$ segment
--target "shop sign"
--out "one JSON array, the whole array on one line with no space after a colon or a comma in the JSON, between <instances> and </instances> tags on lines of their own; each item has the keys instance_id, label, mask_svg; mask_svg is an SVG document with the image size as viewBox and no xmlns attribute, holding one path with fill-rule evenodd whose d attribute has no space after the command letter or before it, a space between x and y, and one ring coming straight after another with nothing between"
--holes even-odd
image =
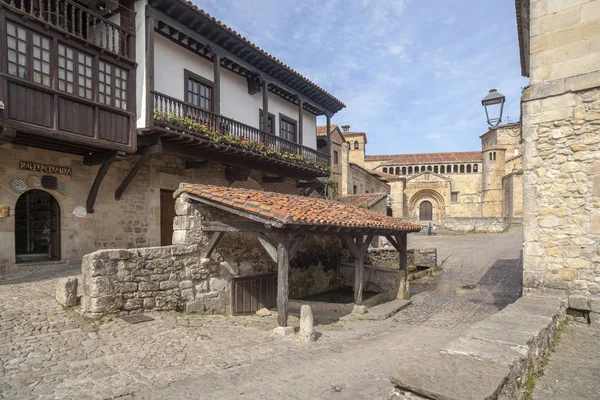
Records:
<instances>
[{"instance_id":1,"label":"shop sign","mask_svg":"<svg viewBox=\"0 0 600 400\"><path fill-rule=\"evenodd\" d=\"M65 175L71 176L72 170L70 167L55 166L35 163L31 162L23 161L19 161L19 169L24 170L38 172L50 174Z\"/></svg>"}]
</instances>

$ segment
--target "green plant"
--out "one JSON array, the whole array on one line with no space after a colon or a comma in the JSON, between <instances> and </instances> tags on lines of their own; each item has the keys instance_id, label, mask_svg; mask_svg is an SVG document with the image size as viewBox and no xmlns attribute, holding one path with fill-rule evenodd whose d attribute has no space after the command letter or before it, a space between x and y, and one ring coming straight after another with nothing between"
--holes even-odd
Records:
<instances>
[{"instance_id":1,"label":"green plant","mask_svg":"<svg viewBox=\"0 0 600 400\"><path fill-rule=\"evenodd\" d=\"M165 123L174 127L181 128L191 132L202 134L213 146L226 145L257 153L266 156L276 158L296 164L305 164L326 172L330 172L330 167L326 164L313 161L301 154L281 150L272 148L264 143L235 135L230 132L227 126L223 126L219 131L214 130L203 124L191 118L177 115L175 111L169 113L161 112L154 108L154 120Z\"/></svg>"},{"instance_id":2,"label":"green plant","mask_svg":"<svg viewBox=\"0 0 600 400\"><path fill-rule=\"evenodd\" d=\"M329 186L329 190L327 194L330 200L334 200L338 198L338 182L334 179L330 177L327 182L328 186Z\"/></svg>"}]
</instances>

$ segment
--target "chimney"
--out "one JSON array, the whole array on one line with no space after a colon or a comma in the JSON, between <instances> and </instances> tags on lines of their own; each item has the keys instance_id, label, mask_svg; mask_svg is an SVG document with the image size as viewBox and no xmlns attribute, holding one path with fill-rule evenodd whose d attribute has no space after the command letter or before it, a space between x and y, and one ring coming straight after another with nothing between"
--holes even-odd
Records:
<instances>
[{"instance_id":1,"label":"chimney","mask_svg":"<svg viewBox=\"0 0 600 400\"><path fill-rule=\"evenodd\" d=\"M350 125L349 125L345 124L347 125L342 125L342 129L344 132L348 132L350 128Z\"/></svg>"}]
</instances>

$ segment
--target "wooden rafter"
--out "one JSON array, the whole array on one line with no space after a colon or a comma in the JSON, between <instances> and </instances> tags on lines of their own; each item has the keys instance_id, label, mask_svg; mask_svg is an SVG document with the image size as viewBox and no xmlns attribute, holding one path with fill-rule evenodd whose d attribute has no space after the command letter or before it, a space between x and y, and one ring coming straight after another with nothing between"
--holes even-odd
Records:
<instances>
[{"instance_id":1,"label":"wooden rafter","mask_svg":"<svg viewBox=\"0 0 600 400\"><path fill-rule=\"evenodd\" d=\"M83 165L87 166L91 166L114 162L122 160L125 156L126 153L122 151L109 151L101 153L87 156L84 156Z\"/></svg>"},{"instance_id":2,"label":"wooden rafter","mask_svg":"<svg viewBox=\"0 0 600 400\"><path fill-rule=\"evenodd\" d=\"M148 160L154 155L162 153L162 147L159 142L152 146L143 149L139 151L140 157L136 162L128 174L124 179L115 192L115 200L119 201L125 191L129 185L133 180L137 174Z\"/></svg>"},{"instance_id":3,"label":"wooden rafter","mask_svg":"<svg viewBox=\"0 0 600 400\"><path fill-rule=\"evenodd\" d=\"M278 262L278 252L276 247L266 235L262 232L255 232L255 234L260 243L264 248L273 261L276 263Z\"/></svg>"}]
</instances>

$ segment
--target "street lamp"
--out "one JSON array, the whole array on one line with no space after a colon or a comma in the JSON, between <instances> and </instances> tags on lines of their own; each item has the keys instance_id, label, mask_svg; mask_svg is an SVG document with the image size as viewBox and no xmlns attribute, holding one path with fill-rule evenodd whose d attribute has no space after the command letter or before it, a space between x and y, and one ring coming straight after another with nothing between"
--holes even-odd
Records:
<instances>
[{"instance_id":1,"label":"street lamp","mask_svg":"<svg viewBox=\"0 0 600 400\"><path fill-rule=\"evenodd\" d=\"M495 89L491 89L486 97L482 100L482 104L485 108L487 120L489 126L498 126L502 121L501 119L505 100L505 96L500 93ZM492 114L492 118L490 118L490 114ZM498 104L499 106L499 114L498 111ZM499 115L496 118L495 115Z\"/></svg>"}]
</instances>

